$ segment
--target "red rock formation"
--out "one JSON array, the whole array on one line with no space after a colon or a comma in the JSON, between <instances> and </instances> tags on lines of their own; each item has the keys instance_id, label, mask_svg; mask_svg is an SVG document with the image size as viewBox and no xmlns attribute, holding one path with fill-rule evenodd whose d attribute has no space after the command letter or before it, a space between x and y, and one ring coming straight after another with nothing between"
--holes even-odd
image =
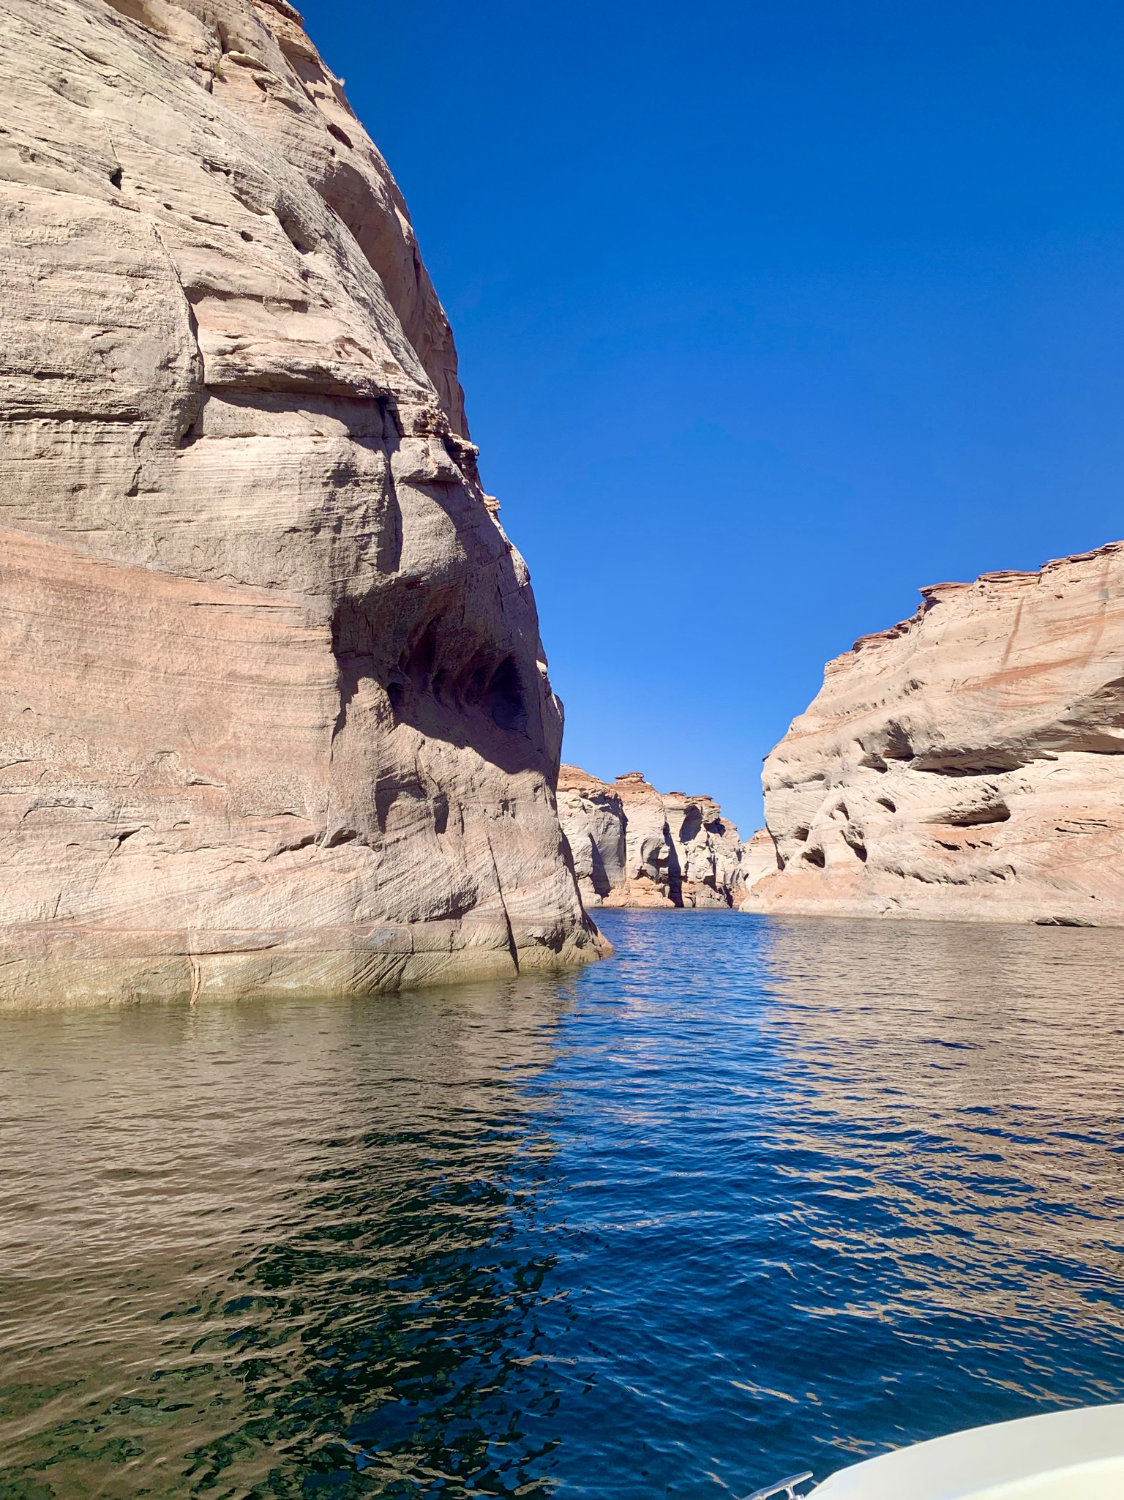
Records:
<instances>
[{"instance_id":1,"label":"red rock formation","mask_svg":"<svg viewBox=\"0 0 1124 1500\"><path fill-rule=\"evenodd\" d=\"M926 587L918 614L890 630L865 638L827 667L822 691L767 759L763 775L767 819L783 868L756 883L748 902L766 911L1101 925L1124 925L1124 543L1049 563L1038 573L987 573L972 583Z\"/></svg>"},{"instance_id":2,"label":"red rock formation","mask_svg":"<svg viewBox=\"0 0 1124 1500\"><path fill-rule=\"evenodd\" d=\"M692 797L680 792L658 793L639 772L623 773L611 785L574 766L562 765L559 780L559 812L584 900L588 906L627 907L730 907L742 892L742 846L736 826L722 815L720 806L709 797Z\"/></svg>"},{"instance_id":3,"label":"red rock formation","mask_svg":"<svg viewBox=\"0 0 1124 1500\"><path fill-rule=\"evenodd\" d=\"M581 962L599 949L564 859L553 795L562 719L548 682L527 573L481 487L465 422L453 343L396 184L286 0L0 0L0 79L11 108L0 141L0 419L0 1003L244 993L265 988L365 990Z\"/></svg>"}]
</instances>

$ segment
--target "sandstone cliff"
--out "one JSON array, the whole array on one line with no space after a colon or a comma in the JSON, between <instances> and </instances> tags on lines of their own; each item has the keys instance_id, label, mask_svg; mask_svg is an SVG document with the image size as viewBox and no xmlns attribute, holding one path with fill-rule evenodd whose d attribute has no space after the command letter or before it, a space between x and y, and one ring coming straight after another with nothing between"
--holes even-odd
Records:
<instances>
[{"instance_id":1,"label":"sandstone cliff","mask_svg":"<svg viewBox=\"0 0 1124 1500\"><path fill-rule=\"evenodd\" d=\"M558 785L559 813L586 906L629 907L730 907L741 894L743 847L737 830L710 797L690 797L678 792L660 794L637 772L625 773L611 785L574 766L562 765Z\"/></svg>"},{"instance_id":2,"label":"sandstone cliff","mask_svg":"<svg viewBox=\"0 0 1124 1500\"><path fill-rule=\"evenodd\" d=\"M987 573L971 584L942 584L921 590L924 604L912 619L857 642L853 650L827 665L822 691L765 762L766 818L784 868L758 882L748 900L755 909L778 912L1016 921L1071 925L1124 925L1124 543L1049 563L1039 573Z\"/></svg>"},{"instance_id":3,"label":"sandstone cliff","mask_svg":"<svg viewBox=\"0 0 1124 1500\"><path fill-rule=\"evenodd\" d=\"M599 946L566 864L553 795L562 721L548 682L528 576L481 487L465 423L453 344L396 184L286 0L0 0L0 78L9 107L0 136L0 418L0 1003L286 990L365 990L565 964L591 957Z\"/></svg>"}]
</instances>

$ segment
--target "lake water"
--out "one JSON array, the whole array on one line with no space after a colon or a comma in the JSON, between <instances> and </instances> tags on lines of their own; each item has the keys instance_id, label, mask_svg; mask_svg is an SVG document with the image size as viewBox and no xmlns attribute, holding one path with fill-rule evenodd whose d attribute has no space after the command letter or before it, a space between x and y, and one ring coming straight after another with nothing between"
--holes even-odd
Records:
<instances>
[{"instance_id":1,"label":"lake water","mask_svg":"<svg viewBox=\"0 0 1124 1500\"><path fill-rule=\"evenodd\" d=\"M1124 931L778 921L729 913L605 913L619 957L571 976L357 1001L243 1003L12 1015L0 1017L0 1478L1 1500L86 1497L588 1497L592 1500L736 1496L803 1466L818 1474L900 1442L1073 1403L1124 1398Z\"/></svg>"}]
</instances>

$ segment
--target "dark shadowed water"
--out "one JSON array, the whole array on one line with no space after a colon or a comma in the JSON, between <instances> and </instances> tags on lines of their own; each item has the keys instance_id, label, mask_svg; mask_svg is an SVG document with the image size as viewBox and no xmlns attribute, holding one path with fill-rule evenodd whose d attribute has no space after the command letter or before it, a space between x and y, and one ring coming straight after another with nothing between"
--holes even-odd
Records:
<instances>
[{"instance_id":1,"label":"dark shadowed water","mask_svg":"<svg viewBox=\"0 0 1124 1500\"><path fill-rule=\"evenodd\" d=\"M805 1464L819 1475L895 1443L1068 1404L1124 1398L1124 931L764 920L732 914L607 913L619 958L562 980L526 981L366 1001L268 1001L0 1017L0 1496L421 1497L717 1497L742 1493Z\"/></svg>"}]
</instances>

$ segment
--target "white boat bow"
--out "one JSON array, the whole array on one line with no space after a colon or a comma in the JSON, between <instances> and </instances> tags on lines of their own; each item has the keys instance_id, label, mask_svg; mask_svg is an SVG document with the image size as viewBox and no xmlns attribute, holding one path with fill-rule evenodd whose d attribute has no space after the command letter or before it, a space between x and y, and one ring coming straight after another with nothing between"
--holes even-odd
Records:
<instances>
[{"instance_id":1,"label":"white boat bow","mask_svg":"<svg viewBox=\"0 0 1124 1500\"><path fill-rule=\"evenodd\" d=\"M810 1492L805 1500L1124 1500L1124 1403L1073 1409L969 1429L903 1448L840 1470ZM795 1494L800 1480L795 1478L775 1488L757 1492L757 1496Z\"/></svg>"}]
</instances>

